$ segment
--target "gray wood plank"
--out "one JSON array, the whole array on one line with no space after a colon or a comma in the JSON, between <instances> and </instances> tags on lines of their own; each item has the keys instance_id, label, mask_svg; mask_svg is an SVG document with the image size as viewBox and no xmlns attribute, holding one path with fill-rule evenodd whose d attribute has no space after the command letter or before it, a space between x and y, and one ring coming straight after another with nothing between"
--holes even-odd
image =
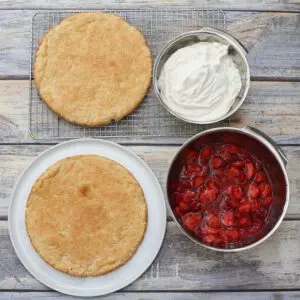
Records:
<instances>
[{"instance_id":1,"label":"gray wood plank","mask_svg":"<svg viewBox=\"0 0 300 300\"><path fill-rule=\"evenodd\" d=\"M274 235L260 245L247 251L234 253L221 253L205 249L191 241L183 235L174 222L168 222L166 236L161 251L150 268L136 281L123 291L206 291L239 290L243 291L264 289L273 290L298 289L300 285L300 254L299 250L300 244L300 221L284 221ZM0 228L0 290L49 290L32 277L24 268L15 254L8 236L7 221L0 221Z\"/></svg>"},{"instance_id":2,"label":"gray wood plank","mask_svg":"<svg viewBox=\"0 0 300 300\"><path fill-rule=\"evenodd\" d=\"M203 300L201 299L210 300L254 300L252 299L261 300L291 300L300 298L300 292L292 292L288 291L282 292L259 292L255 291L249 292L227 292L176 292L117 292L107 296L95 297L91 299L103 300L124 300L128 299L133 300L156 300L160 299L169 300ZM8 299L12 299L33 300L38 299L51 300L55 299L66 300L74 299L74 297L68 296L55 292L23 292L2 292L0 295L0 300ZM84 298L75 298L79 300Z\"/></svg>"},{"instance_id":3,"label":"gray wood plank","mask_svg":"<svg viewBox=\"0 0 300 300\"><path fill-rule=\"evenodd\" d=\"M2 0L1 3L0 8L5 9L59 9L71 9L74 7L85 9L91 8L89 9L101 8L104 6L115 6L120 4L133 7L154 7L171 5L173 6L197 6L203 8L227 9L228 10L232 9L249 10L263 10L267 11L272 10L288 11L299 10L299 2L296 0L279 0L275 1L269 0L254 0L250 1L246 0L239 0L241 1L233 0L224 1L218 0L213 1L205 0L139 0L126 0L121 2L116 0L105 0L105 2L100 2L96 0L62 0L54 1L32 0Z\"/></svg>"},{"instance_id":4,"label":"gray wood plank","mask_svg":"<svg viewBox=\"0 0 300 300\"><path fill-rule=\"evenodd\" d=\"M36 156L50 147L46 145L33 145L29 146L25 145L2 146L0 148L0 217L5 218L7 217L8 206L12 189L19 175L33 160ZM155 174L162 186L164 188L169 162L178 148L174 146L130 146L131 147L127 147L136 153L147 162ZM298 200L300 197L300 175L299 171L300 159L300 146L296 147L289 146L283 148L286 153L289 160L287 170L289 175L290 185L290 202L287 217L292 218L300 218L300 204Z\"/></svg>"},{"instance_id":5,"label":"gray wood plank","mask_svg":"<svg viewBox=\"0 0 300 300\"><path fill-rule=\"evenodd\" d=\"M300 82L251 82L249 94L241 108L232 118L232 125L238 127L249 125L257 127L275 139L278 143L285 144L295 144L300 142ZM28 88L29 82L25 80L0 80L0 143L36 143L28 134L29 128L29 123ZM164 144L171 143L181 143L194 134L188 136L184 137L174 137L170 138L162 137L131 138L113 139L114 141L126 143L160 143ZM58 142L58 140L51 139L43 142L51 143Z\"/></svg>"},{"instance_id":6,"label":"gray wood plank","mask_svg":"<svg viewBox=\"0 0 300 300\"><path fill-rule=\"evenodd\" d=\"M243 12L238 12L226 11L227 25L227 29L231 32L245 44L249 51L248 57L252 76L253 78L268 79L300 80L300 62L299 57L300 51L299 42L300 38L299 21L299 13ZM0 45L0 77L24 77L29 75L29 64L31 41L31 18L35 11L31 10L1 10L0 15L1 38Z\"/></svg>"},{"instance_id":7,"label":"gray wood plank","mask_svg":"<svg viewBox=\"0 0 300 300\"><path fill-rule=\"evenodd\" d=\"M249 13L245 14L237 12L229 12L227 19L227 29L231 32L245 45L249 52L247 58L249 63L251 76L253 79L258 78L266 80L267 78L291 80L299 80L300 76L300 61L299 57L300 45L300 14L274 13L264 12L266 13Z\"/></svg>"},{"instance_id":8,"label":"gray wood plank","mask_svg":"<svg viewBox=\"0 0 300 300\"><path fill-rule=\"evenodd\" d=\"M234 116L231 117L231 125L236 127L253 126L259 128L273 138L277 143L284 144L298 144L300 141L300 97L300 83L276 82L253 82L252 80L250 87L249 93L243 104Z\"/></svg>"}]
</instances>

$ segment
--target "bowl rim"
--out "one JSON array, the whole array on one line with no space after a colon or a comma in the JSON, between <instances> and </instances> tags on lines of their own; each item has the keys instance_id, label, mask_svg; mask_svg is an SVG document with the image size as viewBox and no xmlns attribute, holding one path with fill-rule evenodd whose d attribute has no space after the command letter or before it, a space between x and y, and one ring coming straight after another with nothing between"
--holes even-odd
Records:
<instances>
[{"instance_id":1,"label":"bowl rim","mask_svg":"<svg viewBox=\"0 0 300 300\"><path fill-rule=\"evenodd\" d=\"M274 146L266 139L260 135L246 127L242 128L226 127L216 127L218 128L209 129L201 132L195 135L190 138L176 151L171 160L168 168L167 177L164 188L166 196L167 207L170 214L172 218L175 222L181 231L187 237L191 240L200 245L208 249L214 250L220 252L237 252L247 250L252 248L260 244L268 238L277 230L286 214L289 203L290 191L289 186L289 182L285 164L283 160L278 152ZM267 147L277 160L280 166L284 176L285 180L286 193L285 194L285 203L281 214L271 230L265 235L251 244L242 247L236 248L220 248L208 245L202 242L194 237L187 231L183 227L179 222L174 214L173 210L171 206L169 197L168 192L168 186L171 167L172 167L179 154L192 142L196 140L201 136L215 132L220 132L225 131L238 132L249 136L256 139Z\"/></svg>"},{"instance_id":2,"label":"bowl rim","mask_svg":"<svg viewBox=\"0 0 300 300\"><path fill-rule=\"evenodd\" d=\"M177 118L189 123L196 124L211 124L219 122L229 117L235 113L239 109L243 103L248 93L250 85L250 68L246 56L247 53L239 40L232 35L222 30L217 29L209 27L202 27L201 29L184 32L168 42L162 49L157 56L154 63L152 83L154 88L155 93L160 102L164 107L167 111ZM225 115L217 119L208 121L202 121L190 120L173 111L167 106L162 97L158 87L158 67L160 63L162 58L169 49L175 44L183 38L195 35L203 34L206 33L216 35L225 40L236 49L239 54L243 60L245 64L246 68L246 80L244 89L243 94L236 106L232 111L229 110Z\"/></svg>"}]
</instances>

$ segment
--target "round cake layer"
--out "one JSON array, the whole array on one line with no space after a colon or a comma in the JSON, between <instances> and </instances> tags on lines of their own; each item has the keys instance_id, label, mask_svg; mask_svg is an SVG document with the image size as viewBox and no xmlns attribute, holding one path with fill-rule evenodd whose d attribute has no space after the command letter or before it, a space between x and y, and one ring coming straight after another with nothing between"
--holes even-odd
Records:
<instances>
[{"instance_id":1,"label":"round cake layer","mask_svg":"<svg viewBox=\"0 0 300 300\"><path fill-rule=\"evenodd\" d=\"M114 161L97 155L80 155L63 159L50 167L40 176L33 186L27 202L26 213L26 226L29 237L34 248L45 261L53 267L58 270L71 275L84 277L101 275L116 269L125 263L134 255L143 239L147 225L147 207L142 189L136 180L127 169Z\"/></svg>"},{"instance_id":2,"label":"round cake layer","mask_svg":"<svg viewBox=\"0 0 300 300\"><path fill-rule=\"evenodd\" d=\"M152 62L151 53L141 32L136 28L127 23L124 19L118 16L106 13L79 13L64 19L61 23L49 30L43 38L36 53L34 67L34 79L40 96L49 108L68 121L77 124L89 126L107 125L112 120L120 120L134 110L143 99L151 82Z\"/></svg>"}]
</instances>

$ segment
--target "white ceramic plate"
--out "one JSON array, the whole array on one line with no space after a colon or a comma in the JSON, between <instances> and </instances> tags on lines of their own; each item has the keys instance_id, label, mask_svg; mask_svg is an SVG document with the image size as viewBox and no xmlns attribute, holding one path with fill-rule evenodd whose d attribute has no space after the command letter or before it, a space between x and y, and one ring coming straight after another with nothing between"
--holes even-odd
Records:
<instances>
[{"instance_id":1,"label":"white ceramic plate","mask_svg":"<svg viewBox=\"0 0 300 300\"><path fill-rule=\"evenodd\" d=\"M157 254L160 248L164 237L166 226L166 208L163 194L160 186L156 178L146 163L135 154L123 147L111 142L95 139L83 139L79 140L74 140L62 143L51 148L39 155L23 173L18 180L14 188L9 208L9 227L10 237L15 250L19 258L28 271L38 280L47 286L53 289L66 294L77 296L94 296L107 294L123 288L138 278L149 266L153 261ZM38 177L51 165L61 159L80 154L97 154L111 159L119 163L129 170L136 178L144 192L148 208L148 224L145 236L137 252L126 264L112 272L101 276L96 277L80 278L71 276L56 270L46 263L36 252L32 246L26 231L25 222L25 210L27 199L33 185Z\"/></svg>"}]
</instances>

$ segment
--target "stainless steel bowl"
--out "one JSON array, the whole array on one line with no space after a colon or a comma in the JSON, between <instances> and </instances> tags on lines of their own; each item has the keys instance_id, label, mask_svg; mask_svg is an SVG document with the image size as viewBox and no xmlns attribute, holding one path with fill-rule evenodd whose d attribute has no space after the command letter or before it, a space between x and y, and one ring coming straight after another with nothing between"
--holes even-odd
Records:
<instances>
[{"instance_id":1,"label":"stainless steel bowl","mask_svg":"<svg viewBox=\"0 0 300 300\"><path fill-rule=\"evenodd\" d=\"M217 122L227 118L233 114L242 104L245 99L249 89L250 83L250 75L249 66L246 57L247 51L241 43L231 35L223 31L207 27L199 30L188 32L178 36L167 44L156 58L153 71L153 85L157 96L164 107L172 114L178 118L187 122L201 124L209 124ZM230 46L230 54L240 73L242 81L242 87L231 108L223 117L209 121L197 121L186 119L174 111L171 110L165 103L158 85L158 80L162 68L164 64L173 53L179 49L202 41L203 42L218 42Z\"/></svg>"},{"instance_id":2,"label":"stainless steel bowl","mask_svg":"<svg viewBox=\"0 0 300 300\"><path fill-rule=\"evenodd\" d=\"M283 219L286 213L289 201L289 187L288 176L286 170L287 159L281 148L269 137L259 130L251 127L241 128L243 129L224 127L204 131L194 136L183 144L172 159L168 172L166 186L169 209L173 218L184 234L197 243L207 248L224 252L232 252L244 250L254 247L269 238L279 226ZM245 246L241 246L238 248L219 248L207 245L199 241L183 228L173 213L171 194L172 190L171 183L177 178L179 171L182 167L183 163L183 158L188 148L192 147L198 150L202 145L212 143L232 143L244 148L251 153L263 163L269 174L273 189L273 204L270 212L267 218L265 227L259 235L248 240Z\"/></svg>"}]
</instances>

